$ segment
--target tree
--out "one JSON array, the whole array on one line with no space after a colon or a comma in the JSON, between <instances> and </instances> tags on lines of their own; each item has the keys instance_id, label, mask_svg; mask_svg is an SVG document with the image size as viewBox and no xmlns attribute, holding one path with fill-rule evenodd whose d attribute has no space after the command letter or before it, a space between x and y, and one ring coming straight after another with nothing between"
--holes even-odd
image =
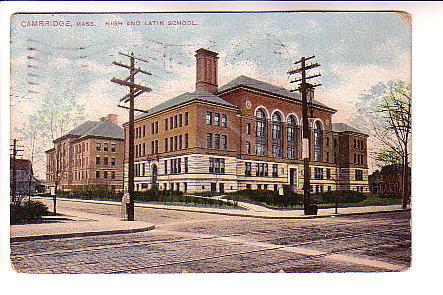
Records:
<instances>
[{"instance_id":1,"label":"tree","mask_svg":"<svg viewBox=\"0 0 443 295\"><path fill-rule=\"evenodd\" d=\"M380 166L391 164L401 164L403 168L402 183L403 208L406 208L409 201L409 182L410 146L411 135L412 105L410 86L402 81L391 81L386 84L379 84L373 87L367 92L361 95L357 104L358 110L358 114L353 120L360 126L367 126L370 134L377 143L378 149L373 153L373 157Z\"/></svg>"}]
</instances>

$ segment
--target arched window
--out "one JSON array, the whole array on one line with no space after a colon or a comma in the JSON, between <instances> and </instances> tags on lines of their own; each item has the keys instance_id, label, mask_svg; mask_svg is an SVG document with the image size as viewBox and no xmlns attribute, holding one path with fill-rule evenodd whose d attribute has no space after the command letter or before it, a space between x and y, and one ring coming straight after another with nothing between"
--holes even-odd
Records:
<instances>
[{"instance_id":1,"label":"arched window","mask_svg":"<svg viewBox=\"0 0 443 295\"><path fill-rule=\"evenodd\" d=\"M318 121L316 121L314 128L314 161L320 161L322 160L323 150L323 132L321 123Z\"/></svg>"},{"instance_id":2,"label":"arched window","mask_svg":"<svg viewBox=\"0 0 443 295\"><path fill-rule=\"evenodd\" d=\"M259 108L256 112L256 154L262 156L268 155L267 154L267 140L266 119L266 114L264 110Z\"/></svg>"},{"instance_id":3,"label":"arched window","mask_svg":"<svg viewBox=\"0 0 443 295\"><path fill-rule=\"evenodd\" d=\"M297 140L297 122L295 117L291 115L289 117L287 121L287 140L288 148L287 155L289 159L294 159L296 158Z\"/></svg>"},{"instance_id":4,"label":"arched window","mask_svg":"<svg viewBox=\"0 0 443 295\"><path fill-rule=\"evenodd\" d=\"M282 120L281 115L277 112L275 112L272 117L272 134L273 144L272 149L274 158L275 157L282 157Z\"/></svg>"}]
</instances>

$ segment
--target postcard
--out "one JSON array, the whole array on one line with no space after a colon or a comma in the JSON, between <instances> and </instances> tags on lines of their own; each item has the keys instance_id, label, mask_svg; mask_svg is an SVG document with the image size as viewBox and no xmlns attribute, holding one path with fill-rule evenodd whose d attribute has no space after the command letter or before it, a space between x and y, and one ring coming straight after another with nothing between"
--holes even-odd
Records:
<instances>
[{"instance_id":1,"label":"postcard","mask_svg":"<svg viewBox=\"0 0 443 295\"><path fill-rule=\"evenodd\" d=\"M10 67L10 172L11 262L15 272L36 274L167 273L270 273L393 272L405 271L411 266L411 15L405 12L284 11L278 12L200 12L166 13L16 13L11 16Z\"/></svg>"}]
</instances>

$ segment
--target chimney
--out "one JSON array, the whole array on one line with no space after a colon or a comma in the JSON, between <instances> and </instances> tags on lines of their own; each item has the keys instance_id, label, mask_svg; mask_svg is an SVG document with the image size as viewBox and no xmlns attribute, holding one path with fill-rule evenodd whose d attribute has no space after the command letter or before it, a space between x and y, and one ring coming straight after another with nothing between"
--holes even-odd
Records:
<instances>
[{"instance_id":1,"label":"chimney","mask_svg":"<svg viewBox=\"0 0 443 295\"><path fill-rule=\"evenodd\" d=\"M218 53L210 51L206 49L201 48L197 50L195 55L196 59L196 91L205 91L214 94L218 91L218 83L217 79L218 71Z\"/></svg>"},{"instance_id":2,"label":"chimney","mask_svg":"<svg viewBox=\"0 0 443 295\"><path fill-rule=\"evenodd\" d=\"M116 114L109 114L105 117L100 118L100 121L104 121L106 120L111 122L115 124L117 124L118 119L118 115Z\"/></svg>"}]
</instances>

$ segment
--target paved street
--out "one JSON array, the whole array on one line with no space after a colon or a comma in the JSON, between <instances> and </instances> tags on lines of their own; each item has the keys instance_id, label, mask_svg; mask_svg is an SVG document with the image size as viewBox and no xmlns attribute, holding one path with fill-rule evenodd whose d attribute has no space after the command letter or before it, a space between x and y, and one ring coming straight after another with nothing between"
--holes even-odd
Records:
<instances>
[{"instance_id":1,"label":"paved street","mask_svg":"<svg viewBox=\"0 0 443 295\"><path fill-rule=\"evenodd\" d=\"M411 253L410 212L383 213L302 220L274 220L144 208L136 208L136 218L156 224L156 230L138 233L18 242L11 243L11 256L14 267L18 272L35 273L165 273L188 272L359 272L399 271L409 267ZM115 206L66 202L59 202L63 208L117 216L120 208Z\"/></svg>"}]
</instances>

